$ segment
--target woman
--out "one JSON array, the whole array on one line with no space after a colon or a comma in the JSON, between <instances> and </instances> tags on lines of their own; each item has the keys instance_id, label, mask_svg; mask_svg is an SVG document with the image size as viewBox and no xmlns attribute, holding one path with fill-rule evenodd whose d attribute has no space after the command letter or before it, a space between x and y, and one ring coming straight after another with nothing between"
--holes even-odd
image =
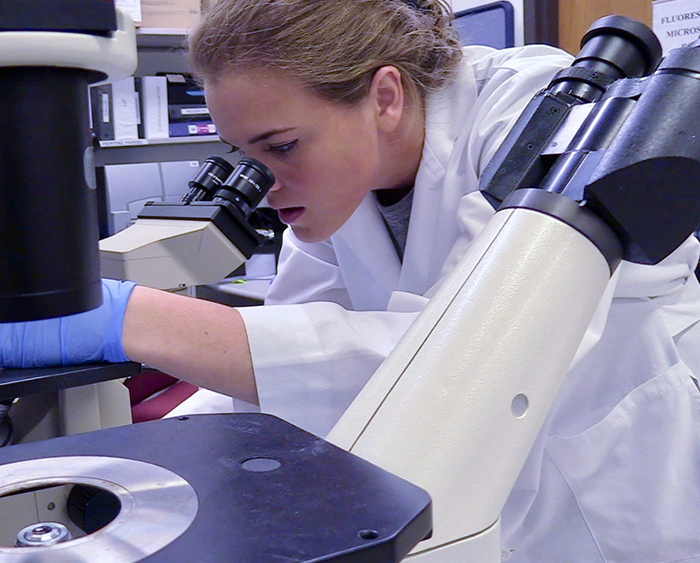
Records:
<instances>
[{"instance_id":1,"label":"woman","mask_svg":"<svg viewBox=\"0 0 700 563\"><path fill-rule=\"evenodd\" d=\"M479 47L460 49L446 7L439 0L219 0L190 37L191 60L205 87L208 105L223 140L268 165L278 179L267 199L288 225L279 268L265 307L233 309L125 283L105 282L105 306L64 320L4 326L0 341L2 366L132 359L250 403L324 436L405 331L494 211L478 193L478 177L526 104L572 58L556 49L540 46L500 51ZM692 273L698 258L698 243L690 239L659 267L623 265L609 289L616 297L600 307L596 325L605 327L569 376L503 512L504 556L514 561L700 561L700 543L693 528L700 510L694 483L700 482L700 396L692 381L700 369L697 328L700 317L700 292Z\"/></svg>"}]
</instances>

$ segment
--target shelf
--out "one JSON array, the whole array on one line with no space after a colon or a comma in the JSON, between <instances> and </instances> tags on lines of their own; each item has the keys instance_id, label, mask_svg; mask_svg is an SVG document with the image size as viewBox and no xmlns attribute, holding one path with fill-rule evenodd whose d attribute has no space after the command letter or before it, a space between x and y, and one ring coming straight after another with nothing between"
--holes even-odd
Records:
<instances>
[{"instance_id":1,"label":"shelf","mask_svg":"<svg viewBox=\"0 0 700 563\"><path fill-rule=\"evenodd\" d=\"M184 49L186 46L186 41L189 30L183 29L142 28L137 29L137 46L140 48L171 48Z\"/></svg>"},{"instance_id":2,"label":"shelf","mask_svg":"<svg viewBox=\"0 0 700 563\"><path fill-rule=\"evenodd\" d=\"M146 36L186 36L190 30L186 29L160 28L145 28L141 27L136 30L137 35Z\"/></svg>"},{"instance_id":3,"label":"shelf","mask_svg":"<svg viewBox=\"0 0 700 563\"><path fill-rule=\"evenodd\" d=\"M217 135L207 135L199 137L187 137L156 140L147 140L143 139L124 141L100 141L100 147L95 153L95 166L101 166L115 164L196 160L202 161L210 155L228 155L230 147L219 140Z\"/></svg>"},{"instance_id":4,"label":"shelf","mask_svg":"<svg viewBox=\"0 0 700 563\"><path fill-rule=\"evenodd\" d=\"M203 136L180 137L152 140L143 139L123 140L104 140L100 141L100 148L106 149L110 148L161 145L200 143L215 143L220 142L218 135L201 135Z\"/></svg>"}]
</instances>

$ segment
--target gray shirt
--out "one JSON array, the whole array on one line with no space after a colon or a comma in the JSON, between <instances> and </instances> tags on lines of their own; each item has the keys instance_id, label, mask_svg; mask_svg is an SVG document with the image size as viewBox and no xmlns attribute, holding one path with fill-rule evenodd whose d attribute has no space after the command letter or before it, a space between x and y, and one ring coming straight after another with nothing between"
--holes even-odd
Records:
<instances>
[{"instance_id":1,"label":"gray shirt","mask_svg":"<svg viewBox=\"0 0 700 563\"><path fill-rule=\"evenodd\" d=\"M397 202L390 205L383 205L375 191L375 196L378 208L386 224L400 260L402 261L405 249L410 218L413 195L413 189L401 199Z\"/></svg>"}]
</instances>

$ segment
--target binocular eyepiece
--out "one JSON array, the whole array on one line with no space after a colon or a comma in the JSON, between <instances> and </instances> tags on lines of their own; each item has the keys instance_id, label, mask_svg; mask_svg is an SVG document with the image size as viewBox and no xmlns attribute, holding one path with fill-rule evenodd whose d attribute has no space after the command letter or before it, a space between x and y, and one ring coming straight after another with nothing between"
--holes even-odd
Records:
<instances>
[{"instance_id":1,"label":"binocular eyepiece","mask_svg":"<svg viewBox=\"0 0 700 563\"><path fill-rule=\"evenodd\" d=\"M275 181L274 175L268 168L258 161L249 157L242 158L235 167L223 158L216 156L209 156L195 176L189 183L190 191L182 198L182 203L188 204L198 201L228 202L236 207L243 213L245 217L249 217L252 212L260 203Z\"/></svg>"}]
</instances>

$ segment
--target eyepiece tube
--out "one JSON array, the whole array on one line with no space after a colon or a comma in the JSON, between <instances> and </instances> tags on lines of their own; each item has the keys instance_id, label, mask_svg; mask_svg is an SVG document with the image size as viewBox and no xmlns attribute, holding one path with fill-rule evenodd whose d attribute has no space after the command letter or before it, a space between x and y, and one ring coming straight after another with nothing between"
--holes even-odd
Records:
<instances>
[{"instance_id":1,"label":"eyepiece tube","mask_svg":"<svg viewBox=\"0 0 700 563\"><path fill-rule=\"evenodd\" d=\"M190 191L182 198L182 203L188 204L194 201L203 201L212 200L215 193L232 173L235 168L229 162L222 158L217 156L209 156L199 170L194 178L188 184Z\"/></svg>"},{"instance_id":2,"label":"eyepiece tube","mask_svg":"<svg viewBox=\"0 0 700 563\"><path fill-rule=\"evenodd\" d=\"M260 203L275 181L273 173L260 162L248 157L244 157L239 162L234 171L215 194L214 200L225 200L236 206L248 218L252 212Z\"/></svg>"},{"instance_id":3,"label":"eyepiece tube","mask_svg":"<svg viewBox=\"0 0 700 563\"><path fill-rule=\"evenodd\" d=\"M603 95L608 84L622 78L632 78L645 76L654 71L662 56L662 48L658 39L650 28L635 20L621 16L606 16L596 21L584 36L581 42L581 50L570 68L557 75L550 85L551 93L563 92L587 102L594 102Z\"/></svg>"}]
</instances>

